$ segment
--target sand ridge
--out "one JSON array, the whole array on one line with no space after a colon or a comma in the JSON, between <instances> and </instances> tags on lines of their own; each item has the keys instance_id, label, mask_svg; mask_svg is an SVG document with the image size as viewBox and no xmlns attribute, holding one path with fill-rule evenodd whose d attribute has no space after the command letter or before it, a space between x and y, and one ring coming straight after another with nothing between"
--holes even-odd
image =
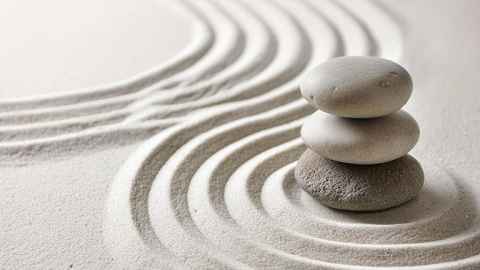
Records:
<instances>
[{"instance_id":1,"label":"sand ridge","mask_svg":"<svg viewBox=\"0 0 480 270\"><path fill-rule=\"evenodd\" d=\"M314 110L300 96L298 84L305 72L328 58L344 55L372 55L400 61L403 51L402 25L378 2L249 0L233 1L208 0L202 1L178 1L180 9L191 17L195 28L195 35L190 46L164 65L131 79L98 89L88 89L73 93L5 101L0 101L0 162L18 164L53 162L57 156L89 150L116 148L145 140L119 171L111 184L104 206L102 237L112 257L112 269L256 269L270 267L282 269L392 269L474 269L480 265L480 233L478 229L478 214L469 183L453 177L434 162L425 162L426 184L418 200L388 212L358 215L332 211L318 204L295 184L293 173L295 162L305 149L299 137L299 130L304 118Z\"/></svg>"},{"instance_id":2,"label":"sand ridge","mask_svg":"<svg viewBox=\"0 0 480 270\"><path fill-rule=\"evenodd\" d=\"M306 269L360 269L375 266L411 266L407 269L417 269L420 265L431 264L430 269L459 269L478 264L479 232L474 229L476 210L463 185L432 163L426 165L427 179L425 193L421 199L380 215L385 224L368 224L376 219L368 214L337 214L317 204L295 185L292 174L294 163L305 148L298 137L298 131L304 117L313 111L298 95L298 73L283 85L275 86L266 93L259 91L258 96L201 112L191 120L164 131L142 145L116 176L106 208L105 237L113 253L124 264L140 264L149 266L240 269L268 267ZM255 12L267 10L269 14L276 14L285 21L275 20L270 27L284 23L294 25L289 44L299 42L311 60L304 68L300 62L290 60L289 64L304 70L324 59L345 53L357 43L344 43L341 38L344 30L319 11L326 7L342 11L346 21L354 11L345 12L345 7L328 3L258 3ZM391 34L400 32L395 25L376 21L371 27L381 25L380 29L367 32L372 36L379 35L374 51L380 56L394 59L399 54L397 44L383 43ZM369 15L383 14L377 6L373 5L367 10ZM450 199L439 201L434 209L430 203L437 196ZM446 189L440 189L433 181L443 181ZM389 20L388 16L376 15L368 18ZM368 28L364 26L355 29L363 35ZM386 24L393 26L389 31L382 31ZM373 42L374 38L365 38L366 43ZM281 44L282 35L278 35L277 42ZM329 39L328 47L324 42L326 35ZM279 45L278 54L283 53Z\"/></svg>"}]
</instances>

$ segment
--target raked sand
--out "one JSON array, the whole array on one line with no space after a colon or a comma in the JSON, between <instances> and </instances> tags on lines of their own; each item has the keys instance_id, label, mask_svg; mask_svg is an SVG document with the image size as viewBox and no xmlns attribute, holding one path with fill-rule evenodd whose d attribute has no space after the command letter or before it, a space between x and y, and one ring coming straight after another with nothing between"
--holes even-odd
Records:
<instances>
[{"instance_id":1,"label":"raked sand","mask_svg":"<svg viewBox=\"0 0 480 270\"><path fill-rule=\"evenodd\" d=\"M480 108L478 103L480 26L480 4L475 1L271 1L150 1L140 4L125 0L117 4L112 1L76 3L77 8L53 1L32 8L31 3L12 1L0 4L11 8L0 20L11 21L4 42L0 43L2 77L0 91L0 267L7 269L221 269L225 268L330 269L365 269L369 266L409 266L430 265L428 269L475 269L480 267L479 193L480 161ZM422 134L413 154L424 166L426 184L417 199L403 206L380 213L357 214L333 211L318 204L295 184L292 173L296 161L305 148L298 135L304 117L314 111L300 96L298 85L303 73L328 58L341 55L373 55L395 60L407 67L413 78L414 92L406 108L420 123Z\"/></svg>"}]
</instances>

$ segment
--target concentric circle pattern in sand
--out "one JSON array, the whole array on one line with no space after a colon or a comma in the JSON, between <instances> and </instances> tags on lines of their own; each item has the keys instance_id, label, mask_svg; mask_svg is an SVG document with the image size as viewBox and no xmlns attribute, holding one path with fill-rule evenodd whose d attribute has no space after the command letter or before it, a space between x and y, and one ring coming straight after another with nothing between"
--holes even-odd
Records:
<instances>
[{"instance_id":1,"label":"concentric circle pattern in sand","mask_svg":"<svg viewBox=\"0 0 480 270\"><path fill-rule=\"evenodd\" d=\"M31 146L64 143L72 138L109 138L106 134L129 138L159 132L143 144L118 173L106 203L105 239L117 264L145 269L478 269L480 265L480 229L474 193L470 186L433 164L421 160L426 174L425 186L418 198L400 207L377 213L354 213L335 211L320 205L296 185L292 175L296 160L305 149L298 136L302 119L313 110L300 98L297 86L300 76L313 65L337 55L376 55L395 60L401 56L401 30L385 9L375 2L339 1L201 1L184 2L185 9L198 19L198 42L169 66L130 87L100 91L96 98L85 92L76 96L33 102L43 114L44 125L66 125L80 122L87 117L97 117L99 129L79 129L63 134L64 130L41 139L24 138ZM25 120L25 129L34 127L28 124L31 105L12 103L9 107L17 112L0 115L5 122L17 117ZM2 151L15 151L16 142L1 144ZM70 118L58 119L69 114L54 113L58 110L72 113Z\"/></svg>"}]
</instances>

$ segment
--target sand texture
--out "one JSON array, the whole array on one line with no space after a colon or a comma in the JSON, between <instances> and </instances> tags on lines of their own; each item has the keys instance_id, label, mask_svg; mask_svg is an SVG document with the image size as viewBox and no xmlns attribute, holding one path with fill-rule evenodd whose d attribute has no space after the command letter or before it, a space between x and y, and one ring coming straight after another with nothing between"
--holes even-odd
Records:
<instances>
[{"instance_id":1,"label":"sand texture","mask_svg":"<svg viewBox=\"0 0 480 270\"><path fill-rule=\"evenodd\" d=\"M37 15L56 19L46 24L21 25L18 31L8 28L8 42L0 43L0 52L8 57L0 66L3 76L0 81L0 269L422 269L480 269L480 263L480 183L480 108L478 102L480 43L480 3L472 0L453 1L241 0L220 0L146 1L138 5L132 0L78 2L79 7L68 7L51 0L33 8L22 1L8 0L14 3L0 20L13 20L12 25L38 20ZM300 137L301 122L315 110L301 96L298 86L304 74L313 67L330 58L344 55L371 55L393 60L405 66L412 76L414 89L405 108L418 122L423 134L412 154L423 165L425 183L417 198L399 207L380 212L359 213L336 211L320 204L297 185L294 176L295 163L306 149ZM28 29L35 33L30 36L16 37ZM72 37L61 42L51 36L58 32L58 37ZM66 24L55 28L62 19ZM26 46L15 52L20 43Z\"/></svg>"}]
</instances>

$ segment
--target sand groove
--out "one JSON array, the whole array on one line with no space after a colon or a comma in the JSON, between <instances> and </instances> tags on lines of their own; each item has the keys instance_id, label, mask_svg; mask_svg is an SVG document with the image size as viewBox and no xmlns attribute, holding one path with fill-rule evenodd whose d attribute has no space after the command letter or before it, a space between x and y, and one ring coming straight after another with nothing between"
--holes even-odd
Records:
<instances>
[{"instance_id":1,"label":"sand groove","mask_svg":"<svg viewBox=\"0 0 480 270\"><path fill-rule=\"evenodd\" d=\"M475 200L468 185L432 164L424 163L427 178L425 188L418 199L398 208L379 213L362 214L333 211L318 204L295 184L291 171L304 147L298 136L302 120L313 110L300 98L297 85L305 71L328 58L341 55L376 55L400 61L402 50L401 28L376 2L339 1L228 0L186 0L177 2L193 20L196 34L189 47L165 64L125 81L107 86L64 94L5 101L0 101L0 160L5 163L13 159L25 162L39 161L45 156L55 156L65 152L121 145L155 136L144 143L117 174L106 204L104 238L120 268L155 269L261 269L265 268L288 269L472 269L480 267L480 229Z\"/></svg>"},{"instance_id":2,"label":"sand groove","mask_svg":"<svg viewBox=\"0 0 480 270\"><path fill-rule=\"evenodd\" d=\"M472 269L479 264L480 234L474 200L465 183L452 177L432 164L424 164L427 177L426 185L420 198L401 207L380 213L360 214L333 211L318 204L295 184L292 174L296 159L305 148L297 134L303 118L312 111L299 96L296 86L303 72L316 63L330 57L346 54L376 54L397 60L401 53L401 31L391 18L374 4L362 5L346 1L256 1L253 12L251 0L240 4L221 4L226 11L234 7L243 8L248 17L255 19L263 43L244 48L245 52L265 59L252 62L255 57L242 56L227 74L212 79L212 85L220 83L218 90L206 91L209 80L186 89L185 93L172 91L165 95L158 93L136 103L131 107L142 108L127 119L132 123L163 121L171 116L179 124L165 130L145 143L119 172L106 205L105 238L119 262L147 267L254 269L270 267L277 269L414 269ZM223 88L222 79L230 75L246 77ZM248 69L253 65L261 66L249 74L240 67ZM238 18L239 25L246 23L246 17ZM246 45L250 40L246 33Z\"/></svg>"}]
</instances>

